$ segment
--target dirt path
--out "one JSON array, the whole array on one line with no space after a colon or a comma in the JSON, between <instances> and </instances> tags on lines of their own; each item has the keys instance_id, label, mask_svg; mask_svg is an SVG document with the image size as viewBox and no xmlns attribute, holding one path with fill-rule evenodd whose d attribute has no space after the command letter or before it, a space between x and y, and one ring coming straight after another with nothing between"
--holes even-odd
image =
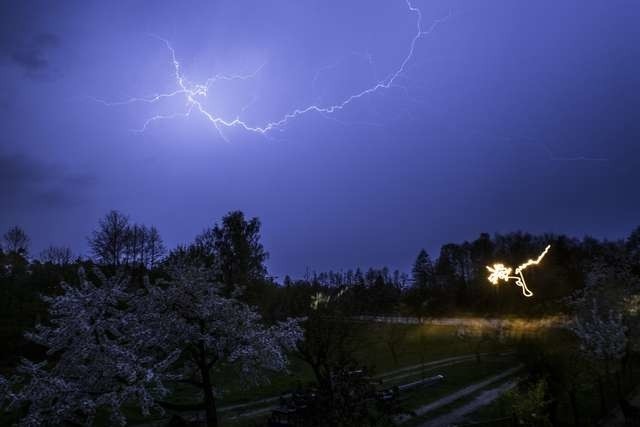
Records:
<instances>
[{"instance_id":1,"label":"dirt path","mask_svg":"<svg viewBox=\"0 0 640 427\"><path fill-rule=\"evenodd\" d=\"M496 382L513 374L522 368L521 364L494 376L488 378L480 382L468 386L427 405L420 407L413 411L415 415L420 416L468 395L474 393L478 390L492 383ZM231 420L241 418L249 418L267 413L275 409L278 405L269 405L269 406L250 409L237 415L227 418ZM402 415L393 420L398 424L405 422L414 417L410 415ZM486 400L492 396L487 395ZM443 364L446 366L452 362ZM460 363L455 360L453 363Z\"/></svg>"},{"instance_id":2,"label":"dirt path","mask_svg":"<svg viewBox=\"0 0 640 427\"><path fill-rule=\"evenodd\" d=\"M421 364L417 364L397 369L380 374L373 377L384 382L395 381L424 372L428 372L432 370L472 360L476 357L473 353L464 355L449 357ZM272 410L275 406L270 406L267 408L262 407L261 405L277 402L281 396L279 395L249 402L223 406L219 410L220 413L240 411L244 409L248 410L241 415L242 417L253 416L265 412L265 409ZM489 353L483 353L481 356L489 355ZM290 396L286 394L282 396ZM250 408L254 408L253 412Z\"/></svg>"},{"instance_id":3,"label":"dirt path","mask_svg":"<svg viewBox=\"0 0 640 427\"><path fill-rule=\"evenodd\" d=\"M419 427L443 427L453 425L462 421L469 414L484 406L488 405L497 399L503 394L517 385L517 380L510 380L494 388L483 391L472 401L459 407L448 413L428 421Z\"/></svg>"},{"instance_id":4,"label":"dirt path","mask_svg":"<svg viewBox=\"0 0 640 427\"><path fill-rule=\"evenodd\" d=\"M467 396L493 383L512 375L524 367L522 365L518 365L486 379L463 388L457 391L428 404L418 408L413 411L414 416L422 416L434 410L452 403L459 399ZM411 415L403 415L396 417L395 422L400 424L409 420L414 417Z\"/></svg>"},{"instance_id":5,"label":"dirt path","mask_svg":"<svg viewBox=\"0 0 640 427\"><path fill-rule=\"evenodd\" d=\"M445 358L421 364L413 365L401 368L378 375L375 378L385 381L395 380L425 372L465 362L474 359L475 355L471 354ZM422 415L453 402L474 392L492 383L507 377L520 370L523 366L519 365L482 381L468 386L438 400L413 411L416 415ZM230 412L236 415L227 414L227 419L249 418L270 412L278 406L273 404L279 400L281 396L276 396L257 400L245 403L225 406L219 409L220 413ZM462 416L477 408L489 403L498 396L494 397L491 393L510 383L506 383L501 386L481 393L472 403L474 407L469 404L457 409L447 416L451 415ZM396 423L401 423L413 418L409 415L395 418ZM425 426L438 426L444 424L425 424ZM483 356L490 355L486 352ZM464 408L463 413L458 413Z\"/></svg>"},{"instance_id":6,"label":"dirt path","mask_svg":"<svg viewBox=\"0 0 640 427\"><path fill-rule=\"evenodd\" d=\"M449 362L465 360L475 358L474 354L466 354L464 355L449 357L419 364L412 365L400 368L393 370L374 376L376 379L403 373L407 371L413 371L418 370L422 368L426 368L431 366ZM481 356L489 354L487 353L482 353Z\"/></svg>"}]
</instances>

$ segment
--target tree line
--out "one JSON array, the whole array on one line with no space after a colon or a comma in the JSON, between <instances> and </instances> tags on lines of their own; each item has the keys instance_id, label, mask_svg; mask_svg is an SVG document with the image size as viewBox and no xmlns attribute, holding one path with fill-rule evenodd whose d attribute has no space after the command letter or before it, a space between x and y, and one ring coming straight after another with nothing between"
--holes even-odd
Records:
<instances>
[{"instance_id":1,"label":"tree line","mask_svg":"<svg viewBox=\"0 0 640 427\"><path fill-rule=\"evenodd\" d=\"M424 249L420 250L409 273L392 271L388 267L307 273L303 278L293 279L288 275L279 283L269 276L265 263L269 255L260 241L260 221L256 218L247 219L242 212L231 212L222 219L221 223L205 229L190 243L168 251L157 228L131 222L127 216L117 211L111 211L104 216L88 238L91 254L90 258L74 257L70 248L51 246L42 251L36 259L29 258L29 238L21 228L15 226L6 232L0 250L6 274L13 264L24 264L26 269L35 270L49 264L65 267L95 264L109 272L130 271L140 278L145 274L160 274L165 266L184 259L214 271L214 280L228 288L239 286L244 287L247 300L260 305L264 313L279 317L289 314L306 315L310 296L320 291L329 294L345 289L349 291L343 298L351 301L351 314L431 316L458 314L512 314L539 315L566 310L563 299L582 288L589 273L601 263L633 265L636 270L640 260L640 227L631 232L627 238L613 241L601 240L590 237L580 239L557 234L534 235L524 232L491 235L482 232L475 240L444 244L435 260ZM552 250L540 266L527 270L526 277L535 295L532 299L522 298L518 288L511 283L490 284L486 267L496 262L516 266L540 253L549 244Z\"/></svg>"},{"instance_id":2,"label":"tree line","mask_svg":"<svg viewBox=\"0 0 640 427\"><path fill-rule=\"evenodd\" d=\"M56 416L59 422L88 423L101 411L109 412L115 425L126 422L122 405L135 401L143 414L179 407L169 399L172 383L179 382L200 389L201 400L185 408L205 411L208 425L216 425L215 376L209 375L217 369L234 371L247 380L266 379L265 372L283 370L292 351L312 368L324 405L317 410L334 421L348 411L338 405L343 400L340 370L357 364L354 355L362 344L352 318L359 314L433 316L467 313L535 315L570 312L577 317L572 331L581 343L585 359L603 386L600 394L606 410L606 384L616 384L623 398L623 373L628 371L636 337L637 291L640 274L640 228L619 241L602 241L588 237L579 239L553 234L535 235L521 232L491 235L483 233L474 241L444 245L434 262L425 250L420 250L409 275L383 267L314 273L296 280L286 276L281 284L269 276L265 263L269 256L260 239L261 222L238 211L225 215L220 222L202 231L192 242L167 251L156 228L133 223L124 215L116 211L108 212L88 238L92 257L73 257L66 248L50 247L33 260L29 255L29 237L17 226L5 233L0 258L2 341L8 344L0 355L3 371L18 364L18 357L25 357L15 375L0 379L0 404L20 413L28 426ZM553 250L541 266L526 273L535 298L525 299L513 284L490 285L485 267L497 261L514 266L536 255L549 243ZM397 359L398 331L391 327L385 341Z\"/></svg>"}]
</instances>

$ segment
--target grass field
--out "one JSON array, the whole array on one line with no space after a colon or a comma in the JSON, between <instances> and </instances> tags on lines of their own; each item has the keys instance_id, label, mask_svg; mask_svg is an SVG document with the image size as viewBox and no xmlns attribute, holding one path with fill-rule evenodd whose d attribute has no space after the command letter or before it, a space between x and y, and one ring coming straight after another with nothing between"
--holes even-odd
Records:
<instances>
[{"instance_id":1,"label":"grass field","mask_svg":"<svg viewBox=\"0 0 640 427\"><path fill-rule=\"evenodd\" d=\"M472 354L477 347L459 339L455 335L456 328L451 326L419 325L402 325L407 331L405 340L399 347L397 364L393 359L391 352L387 347L383 339L389 324L359 324L359 334L363 341L362 349L357 353L356 357L361 364L371 368L373 374L380 374L403 367L464 354ZM308 365L295 357L291 356L290 373L271 376L270 384L248 389L228 378L222 378L221 385L223 396L220 405L229 405L276 395L295 388L298 383L306 384L314 380L312 373ZM492 352L503 351L507 346L494 343L486 342L480 344L476 349L481 352Z\"/></svg>"},{"instance_id":2,"label":"grass field","mask_svg":"<svg viewBox=\"0 0 640 427\"><path fill-rule=\"evenodd\" d=\"M507 345L494 342L466 342L456 337L456 327L436 325L401 325L405 330L405 339L398 347L396 363L384 339L392 326L382 323L358 324L363 345L357 356L360 363L371 368L375 374L381 374L402 368L460 355L473 355L475 351L482 352L499 352L507 349ZM480 364L476 363L475 358L466 362L430 371L429 376L440 372L448 376L446 382L432 389L411 394L406 402L410 407L435 399L483 376L498 372L502 369L513 364L512 360L483 357ZM247 389L230 381L222 388L225 393L219 402L219 406L232 405L280 395L293 389L299 384L305 384L313 381L312 373L308 366L296 358L292 356L290 372L284 375L274 375L268 385ZM182 401L190 401L188 389L181 389L176 397ZM397 383L409 382L419 378L420 372L397 381ZM229 425L251 425L256 420L225 423Z\"/></svg>"}]
</instances>

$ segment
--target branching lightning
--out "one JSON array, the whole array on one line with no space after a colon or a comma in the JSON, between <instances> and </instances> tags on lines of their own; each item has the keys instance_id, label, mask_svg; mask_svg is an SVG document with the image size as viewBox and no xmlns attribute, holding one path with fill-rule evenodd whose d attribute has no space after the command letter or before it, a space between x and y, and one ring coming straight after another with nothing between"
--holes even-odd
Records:
<instances>
[{"instance_id":1,"label":"branching lightning","mask_svg":"<svg viewBox=\"0 0 640 427\"><path fill-rule=\"evenodd\" d=\"M522 272L530 266L539 264L548 252L550 248L549 244L540 255L535 259L530 259L516 268L515 271L501 263L495 263L492 267L488 266L486 267L490 274L487 279L496 286L500 280L507 282L512 279L516 279L516 285L522 288L523 295L527 297L533 296L533 293L528 288ZM512 271L516 275L511 275Z\"/></svg>"},{"instance_id":2,"label":"branching lightning","mask_svg":"<svg viewBox=\"0 0 640 427\"><path fill-rule=\"evenodd\" d=\"M221 129L237 127L247 131L265 135L274 130L286 126L290 121L309 113L317 113L324 116L333 114L344 109L355 101L379 91L398 86L397 81L405 71L408 64L413 57L416 45L421 38L430 34L442 23L450 17L451 13L444 17L436 20L426 29L422 26L422 13L420 9L414 6L410 0L405 0L409 11L416 15L416 32L410 42L408 52L396 70L370 87L359 92L349 95L340 102L332 105L312 104L302 108L296 108L285 114L280 119L260 125L253 125L237 116L233 119L221 117L208 110L204 104L205 99L210 95L213 85L220 81L243 80L255 77L262 67L247 75L226 75L222 74L211 77L203 83L193 83L185 77L175 51L171 44L168 40L158 37L166 46L173 66L176 89L166 93L158 93L148 97L134 97L126 100L115 102L110 102L98 99L94 99L108 106L118 106L136 103L146 103L153 104L165 99L183 96L185 101L185 107L183 111L165 115L156 115L148 118L137 132L143 132L155 122L169 119L190 117L194 112L199 113L214 126L222 138L226 139ZM240 111L247 109L248 105Z\"/></svg>"}]
</instances>

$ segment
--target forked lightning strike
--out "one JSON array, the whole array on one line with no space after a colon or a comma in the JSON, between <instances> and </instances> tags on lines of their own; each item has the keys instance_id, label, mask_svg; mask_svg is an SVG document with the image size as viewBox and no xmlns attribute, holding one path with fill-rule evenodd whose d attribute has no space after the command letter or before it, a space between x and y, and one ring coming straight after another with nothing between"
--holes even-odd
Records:
<instances>
[{"instance_id":1,"label":"forked lightning strike","mask_svg":"<svg viewBox=\"0 0 640 427\"><path fill-rule=\"evenodd\" d=\"M226 140L222 132L222 128L240 127L244 130L265 135L273 130L284 126L291 120L308 113L332 114L343 109L356 100L381 90L389 89L404 72L407 65L414 55L415 46L420 39L434 31L436 27L450 17L451 13L445 17L435 20L428 29L422 29L422 11L413 5L410 0L405 0L409 11L417 15L417 31L410 43L408 53L397 69L386 78L379 81L374 85L362 91L346 97L342 102L332 105L324 106L313 104L303 108L297 108L287 113L278 120L258 126L249 124L238 116L233 119L228 119L218 116L207 110L203 102L209 95L214 84L220 81L245 80L256 76L262 66L252 73L247 75L217 75L208 79L203 83L192 83L184 75L174 49L168 40L158 37L166 46L171 58L177 87L174 91L156 94L148 97L136 97L116 102L110 102L94 99L108 106L118 106L141 102L146 103L155 103L164 99L180 96L184 96L186 102L184 111L165 115L156 115L146 120L141 128L136 131L143 132L153 123L157 121L182 117L189 117L194 112L198 112L208 120L216 129L222 138Z\"/></svg>"}]
</instances>

